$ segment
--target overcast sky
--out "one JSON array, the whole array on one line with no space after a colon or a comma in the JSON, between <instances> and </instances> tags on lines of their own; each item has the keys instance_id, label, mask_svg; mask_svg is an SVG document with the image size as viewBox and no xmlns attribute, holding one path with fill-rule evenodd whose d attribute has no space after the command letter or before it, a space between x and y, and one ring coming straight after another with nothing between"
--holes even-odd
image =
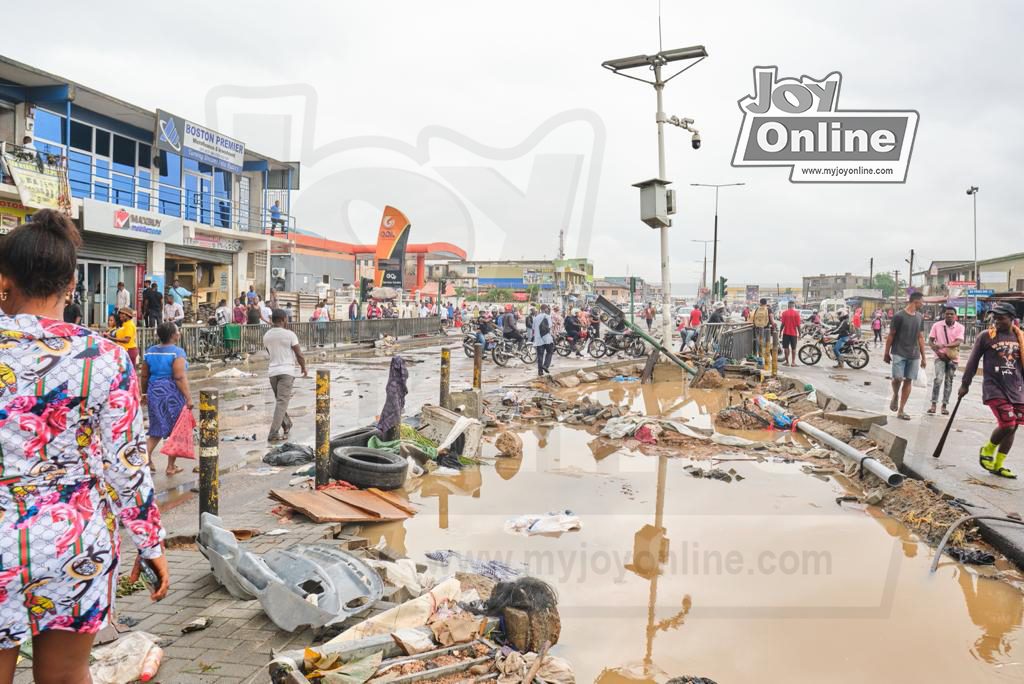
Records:
<instances>
[{"instance_id":1,"label":"overcast sky","mask_svg":"<svg viewBox=\"0 0 1024 684\"><path fill-rule=\"evenodd\" d=\"M339 240L372 242L385 203L404 210L413 223L412 242L448 240L466 248L472 258L552 258L564 224L567 255L590 257L597 275L659 276L658 233L640 224L638 191L629 185L657 174L653 88L603 71L602 60L658 51L657 0L626 2L270 2L86 3L57 0L23 10L38 15L20 26L59 26L53 33L12 29L5 34L4 54L151 109L163 108L240 137L255 151L303 162L302 189L294 208L302 226ZM805 273L856 271L902 269L912 247L918 261L972 257L970 185L979 185L979 253L982 258L1024 249L1020 161L1024 156L1019 38L1024 28L1024 2L682 2L663 0L662 19L664 48L704 44L711 56L667 86L665 110L697 120L704 146L693 152L686 132L668 129L668 177L679 191L680 208L670 235L673 282L696 282L704 247L690 240L711 238L714 193L688 184L746 181L746 187L721 191L719 269L732 283L794 283ZM906 185L791 185L786 168L736 169L729 165L742 117L736 100L752 92L754 65L778 65L780 76L844 74L839 108L917 109L921 117Z\"/></svg>"}]
</instances>

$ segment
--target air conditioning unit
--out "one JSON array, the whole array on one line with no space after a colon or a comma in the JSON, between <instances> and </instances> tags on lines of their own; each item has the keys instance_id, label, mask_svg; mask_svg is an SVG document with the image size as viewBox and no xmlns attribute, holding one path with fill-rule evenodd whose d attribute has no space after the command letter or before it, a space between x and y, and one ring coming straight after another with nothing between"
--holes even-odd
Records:
<instances>
[{"instance_id":1,"label":"air conditioning unit","mask_svg":"<svg viewBox=\"0 0 1024 684\"><path fill-rule=\"evenodd\" d=\"M282 267L280 268L271 268L271 274L273 278L285 278L286 269Z\"/></svg>"}]
</instances>

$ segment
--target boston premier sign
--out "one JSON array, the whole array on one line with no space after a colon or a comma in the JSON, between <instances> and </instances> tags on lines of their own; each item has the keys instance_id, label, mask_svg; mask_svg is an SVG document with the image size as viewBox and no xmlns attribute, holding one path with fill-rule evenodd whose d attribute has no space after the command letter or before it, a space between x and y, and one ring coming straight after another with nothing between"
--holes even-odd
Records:
<instances>
[{"instance_id":1,"label":"boston premier sign","mask_svg":"<svg viewBox=\"0 0 1024 684\"><path fill-rule=\"evenodd\" d=\"M161 110L157 110L157 122L155 134L157 148L170 152L235 173L242 172L245 148L244 143L195 123Z\"/></svg>"}]
</instances>

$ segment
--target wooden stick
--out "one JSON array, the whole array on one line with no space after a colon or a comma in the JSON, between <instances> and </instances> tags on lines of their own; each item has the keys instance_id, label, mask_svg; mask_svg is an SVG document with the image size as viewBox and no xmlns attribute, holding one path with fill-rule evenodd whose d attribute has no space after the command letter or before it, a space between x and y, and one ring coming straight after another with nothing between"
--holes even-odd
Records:
<instances>
[{"instance_id":1,"label":"wooden stick","mask_svg":"<svg viewBox=\"0 0 1024 684\"><path fill-rule=\"evenodd\" d=\"M958 397L945 428L938 442L932 455L935 458L939 458L944 447L944 445L955 417L958 409L963 398L963 396L958 395Z\"/></svg>"},{"instance_id":2,"label":"wooden stick","mask_svg":"<svg viewBox=\"0 0 1024 684\"><path fill-rule=\"evenodd\" d=\"M550 641L545 641L540 652L532 665L522 680L521 684L530 684L533 680L540 668L550 646Z\"/></svg>"}]
</instances>

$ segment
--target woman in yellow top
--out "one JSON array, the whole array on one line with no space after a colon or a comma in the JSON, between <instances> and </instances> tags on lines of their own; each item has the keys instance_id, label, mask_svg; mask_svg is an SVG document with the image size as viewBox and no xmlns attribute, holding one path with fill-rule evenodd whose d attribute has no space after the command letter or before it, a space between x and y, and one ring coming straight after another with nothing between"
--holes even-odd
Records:
<instances>
[{"instance_id":1,"label":"woman in yellow top","mask_svg":"<svg viewBox=\"0 0 1024 684\"><path fill-rule=\"evenodd\" d=\"M138 366L137 328L134 321L135 311L129 307L124 307L117 312L117 320L121 323L119 327L107 335L108 337L116 342L126 350L134 366Z\"/></svg>"}]
</instances>

